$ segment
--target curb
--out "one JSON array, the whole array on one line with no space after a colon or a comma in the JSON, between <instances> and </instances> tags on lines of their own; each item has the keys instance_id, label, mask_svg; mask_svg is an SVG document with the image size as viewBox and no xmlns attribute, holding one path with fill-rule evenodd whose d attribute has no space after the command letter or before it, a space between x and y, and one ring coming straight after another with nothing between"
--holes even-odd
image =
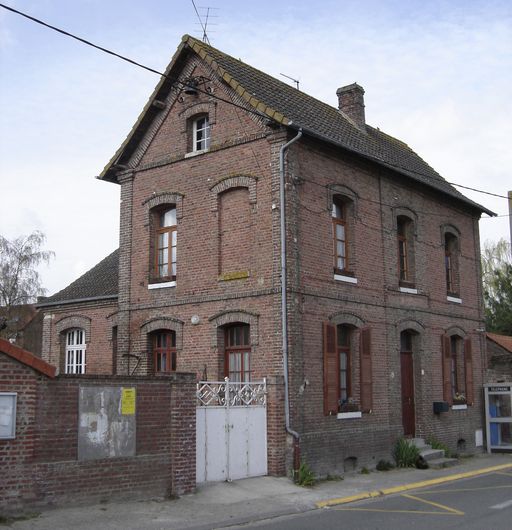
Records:
<instances>
[{"instance_id":1,"label":"curb","mask_svg":"<svg viewBox=\"0 0 512 530\"><path fill-rule=\"evenodd\" d=\"M372 498L398 493L414 489L435 485L449 482L465 478L472 477L491 472L512 468L512 464L503 464L495 466L480 469L451 475L404 485L387 488L380 490L369 491L349 496L331 499L323 501L319 501L315 503L317 508L323 508L357 501Z\"/></svg>"}]
</instances>

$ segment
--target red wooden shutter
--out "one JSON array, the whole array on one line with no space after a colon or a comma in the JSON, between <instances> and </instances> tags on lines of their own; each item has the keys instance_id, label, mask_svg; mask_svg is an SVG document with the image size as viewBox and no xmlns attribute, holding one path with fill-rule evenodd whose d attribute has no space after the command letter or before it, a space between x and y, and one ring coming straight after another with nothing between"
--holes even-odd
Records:
<instances>
[{"instance_id":1,"label":"red wooden shutter","mask_svg":"<svg viewBox=\"0 0 512 530\"><path fill-rule=\"evenodd\" d=\"M360 334L360 396L361 412L371 412L372 406L372 370L371 347L371 332L370 328L362 328Z\"/></svg>"},{"instance_id":2,"label":"red wooden shutter","mask_svg":"<svg viewBox=\"0 0 512 530\"><path fill-rule=\"evenodd\" d=\"M338 400L339 374L337 352L337 338L336 327L328 322L323 322L323 329L324 371L324 414L329 415L336 414L338 410Z\"/></svg>"},{"instance_id":3,"label":"red wooden shutter","mask_svg":"<svg viewBox=\"0 0 512 530\"><path fill-rule=\"evenodd\" d=\"M466 397L466 401L468 405L472 405L474 400L473 379L472 347L471 339L468 338L464 340L464 355L465 371Z\"/></svg>"},{"instance_id":4,"label":"red wooden shutter","mask_svg":"<svg viewBox=\"0 0 512 530\"><path fill-rule=\"evenodd\" d=\"M453 394L452 390L451 377L451 346L450 337L447 335L442 335L441 338L442 360L443 384L443 396L444 400L450 404L452 404Z\"/></svg>"}]
</instances>

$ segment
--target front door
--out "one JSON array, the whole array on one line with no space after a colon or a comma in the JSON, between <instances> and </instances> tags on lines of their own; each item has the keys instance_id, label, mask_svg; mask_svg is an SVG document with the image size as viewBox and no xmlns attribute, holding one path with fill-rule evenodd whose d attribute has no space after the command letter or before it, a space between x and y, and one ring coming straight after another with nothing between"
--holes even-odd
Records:
<instances>
[{"instance_id":1,"label":"front door","mask_svg":"<svg viewBox=\"0 0 512 530\"><path fill-rule=\"evenodd\" d=\"M401 363L401 389L402 411L402 419L404 436L414 437L415 433L415 416L414 393L414 372L413 368L412 337L408 332L402 332L402 350L400 355Z\"/></svg>"}]
</instances>

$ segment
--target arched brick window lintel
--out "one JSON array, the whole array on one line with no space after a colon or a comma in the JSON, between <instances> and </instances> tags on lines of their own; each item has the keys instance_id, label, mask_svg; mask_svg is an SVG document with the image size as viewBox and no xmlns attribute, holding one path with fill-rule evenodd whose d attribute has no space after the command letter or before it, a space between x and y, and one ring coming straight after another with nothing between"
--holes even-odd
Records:
<instances>
[{"instance_id":1,"label":"arched brick window lintel","mask_svg":"<svg viewBox=\"0 0 512 530\"><path fill-rule=\"evenodd\" d=\"M423 334L426 328L419 322L415 320L408 319L402 320L397 323L397 327L398 335L404 331L412 331L418 334Z\"/></svg>"},{"instance_id":2,"label":"arched brick window lintel","mask_svg":"<svg viewBox=\"0 0 512 530\"><path fill-rule=\"evenodd\" d=\"M460 238L461 234L460 230L454 225L450 223L446 223L441 225L440 229L441 233L441 241L444 246L444 244L445 236L448 234L458 239Z\"/></svg>"},{"instance_id":3,"label":"arched brick window lintel","mask_svg":"<svg viewBox=\"0 0 512 530\"><path fill-rule=\"evenodd\" d=\"M394 206L393 209L393 217L394 229L397 229L398 225L398 220L400 217L408 219L412 223L414 236L417 236L418 218L416 212L408 207L404 206Z\"/></svg>"},{"instance_id":4,"label":"arched brick window lintel","mask_svg":"<svg viewBox=\"0 0 512 530\"><path fill-rule=\"evenodd\" d=\"M328 198L327 211L331 212L333 204L334 198L337 197L343 201L350 202L353 209L352 215L357 218L357 207L359 196L357 193L350 188L344 185L338 184L332 184L328 186Z\"/></svg>"},{"instance_id":5,"label":"arched brick window lintel","mask_svg":"<svg viewBox=\"0 0 512 530\"><path fill-rule=\"evenodd\" d=\"M344 312L340 312L329 316L329 320L332 324L337 325L347 324L355 327L360 328L364 327L365 321L356 315L351 313Z\"/></svg>"},{"instance_id":6,"label":"arched brick window lintel","mask_svg":"<svg viewBox=\"0 0 512 530\"><path fill-rule=\"evenodd\" d=\"M183 346L183 321L173 317L161 317L157 318L154 318L147 321L140 326L140 331L141 339L143 339L156 330L165 329L174 331L176 335L176 349L181 350Z\"/></svg>"},{"instance_id":7,"label":"arched brick window lintel","mask_svg":"<svg viewBox=\"0 0 512 530\"><path fill-rule=\"evenodd\" d=\"M55 324L55 328L58 334L62 337L65 331L74 328L79 328L85 330L85 337L86 343L89 343L91 339L91 318L81 315L69 315L58 320Z\"/></svg>"},{"instance_id":8,"label":"arched brick window lintel","mask_svg":"<svg viewBox=\"0 0 512 530\"><path fill-rule=\"evenodd\" d=\"M184 195L178 192L163 192L157 193L155 192L141 203L146 207L146 221L149 225L150 222L151 210L158 206L167 205L176 205L176 216L178 220L183 217L183 201Z\"/></svg>"},{"instance_id":9,"label":"arched brick window lintel","mask_svg":"<svg viewBox=\"0 0 512 530\"><path fill-rule=\"evenodd\" d=\"M243 187L248 189L249 193L249 203L254 204L257 200L257 177L250 175L238 175L220 179L217 183L210 187L211 197L211 211L218 211L218 195L230 189Z\"/></svg>"},{"instance_id":10,"label":"arched brick window lintel","mask_svg":"<svg viewBox=\"0 0 512 530\"><path fill-rule=\"evenodd\" d=\"M211 102L204 102L194 103L189 106L180 113L180 117L186 120L192 118L201 114L208 114L209 116L210 124L215 123L215 109L217 104L216 100Z\"/></svg>"},{"instance_id":11,"label":"arched brick window lintel","mask_svg":"<svg viewBox=\"0 0 512 530\"><path fill-rule=\"evenodd\" d=\"M467 336L467 333L461 328L457 326L453 326L445 330L445 334L450 337L453 336L458 336L464 338Z\"/></svg>"},{"instance_id":12,"label":"arched brick window lintel","mask_svg":"<svg viewBox=\"0 0 512 530\"><path fill-rule=\"evenodd\" d=\"M258 314L243 310L231 310L229 311L223 311L209 318L212 325L211 332L211 344L214 348L218 346L218 332L219 328L228 324L241 323L250 324L250 338L251 346L256 346L259 342L259 328L258 324L259 316Z\"/></svg>"}]
</instances>

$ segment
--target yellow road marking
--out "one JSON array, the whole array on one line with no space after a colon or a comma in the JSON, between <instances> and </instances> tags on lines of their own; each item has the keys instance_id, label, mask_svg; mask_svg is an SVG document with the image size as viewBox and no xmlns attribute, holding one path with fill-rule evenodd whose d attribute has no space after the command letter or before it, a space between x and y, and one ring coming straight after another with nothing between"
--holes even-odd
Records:
<instances>
[{"instance_id":1,"label":"yellow road marking","mask_svg":"<svg viewBox=\"0 0 512 530\"><path fill-rule=\"evenodd\" d=\"M342 507L334 509L341 511L352 511L371 512L394 513L418 514L423 515L459 515L446 511L423 511L407 510L385 509L373 509Z\"/></svg>"},{"instance_id":2,"label":"yellow road marking","mask_svg":"<svg viewBox=\"0 0 512 530\"><path fill-rule=\"evenodd\" d=\"M420 492L421 495L428 494L444 493L459 492L481 491L488 490L504 489L508 489L512 488L512 485L504 485L500 486L493 486L477 488L464 488L454 489L432 490L425 490Z\"/></svg>"},{"instance_id":3,"label":"yellow road marking","mask_svg":"<svg viewBox=\"0 0 512 530\"><path fill-rule=\"evenodd\" d=\"M451 513L455 515L464 515L464 512L461 511L454 508L449 507L445 505L431 501L426 500L409 494L403 494L402 497L403 497L415 500L441 509Z\"/></svg>"},{"instance_id":4,"label":"yellow road marking","mask_svg":"<svg viewBox=\"0 0 512 530\"><path fill-rule=\"evenodd\" d=\"M454 481L459 479L468 478L488 473L501 471L512 468L512 463L470 471L418 482L384 489L375 491L371 491L345 497L331 499L317 502L316 506L320 508L353 502L360 500L398 493L411 490Z\"/></svg>"}]
</instances>

